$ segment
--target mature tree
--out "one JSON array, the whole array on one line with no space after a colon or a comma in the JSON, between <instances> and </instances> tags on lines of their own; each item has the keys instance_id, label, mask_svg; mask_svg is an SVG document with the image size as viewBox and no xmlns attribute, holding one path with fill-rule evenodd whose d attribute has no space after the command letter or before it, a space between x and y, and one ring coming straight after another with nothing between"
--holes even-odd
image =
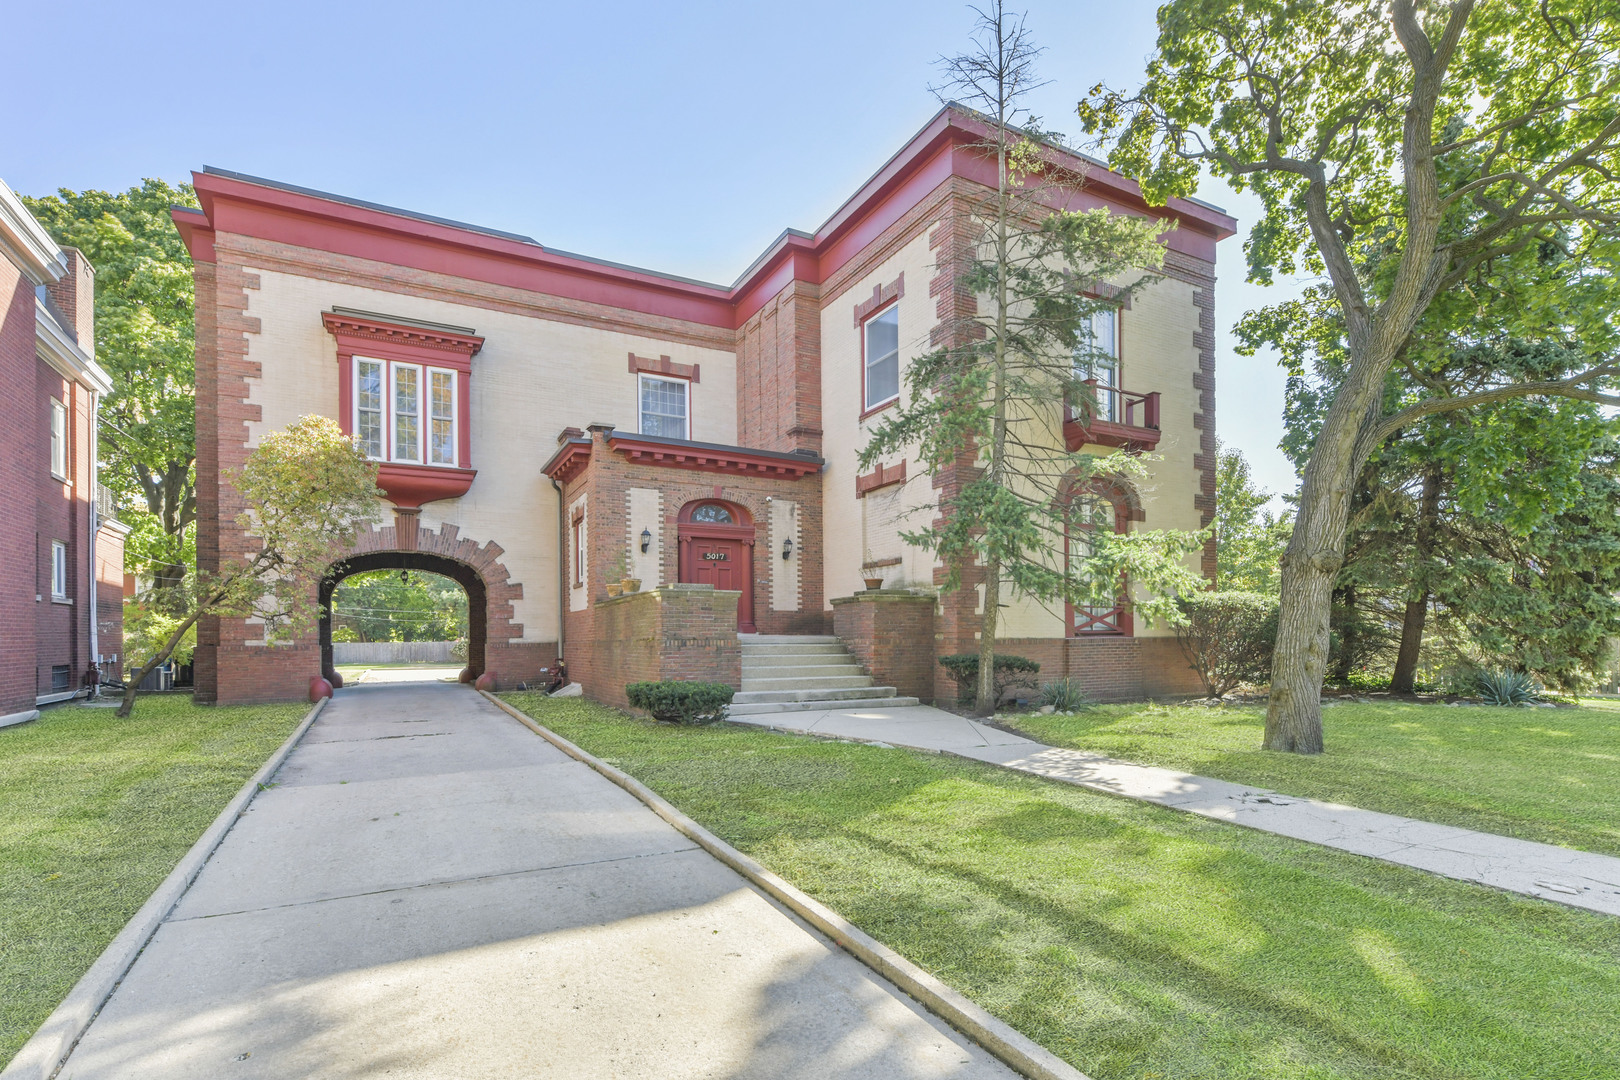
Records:
<instances>
[{"instance_id":1,"label":"mature tree","mask_svg":"<svg viewBox=\"0 0 1620 1080\"><path fill-rule=\"evenodd\" d=\"M168 214L172 204L197 205L189 184L177 189L160 180L149 179L123 193L60 190L56 195L24 200L57 242L80 248L95 268L96 358L113 379L114 389L101 405L101 483L112 491L121 516L133 529L126 545L126 564L132 571L151 574L155 605L164 607L166 591L181 583L195 561L194 418L194 303L191 260Z\"/></svg>"},{"instance_id":2,"label":"mature tree","mask_svg":"<svg viewBox=\"0 0 1620 1080\"><path fill-rule=\"evenodd\" d=\"M195 572L174 589L176 618L171 632L130 676L118 716L128 716L134 707L139 682L169 656L203 616L255 616L263 619L266 640L272 642L314 622L317 612L316 594L312 584L362 525L376 518L380 491L375 487L376 466L364 457L334 420L306 415L283 431L267 434L231 479L247 504L237 523L259 544L255 551L217 573Z\"/></svg>"},{"instance_id":3,"label":"mature tree","mask_svg":"<svg viewBox=\"0 0 1620 1080\"><path fill-rule=\"evenodd\" d=\"M1008 15L998 0L979 14L972 52L942 60L947 86L938 93L976 108L988 133L975 150L995 163L995 188L969 198L966 223L975 242L958 271L979 300L978 311L951 328L945 345L911 361L906 377L910 399L888 415L859 454L862 469L886 455L909 448L931 469L947 470L969 460L977 466L968 481L941 502L939 523L903 538L937 553L948 568L947 588L960 585L962 567L976 563L983 569L984 589L976 708L986 714L995 708L994 650L1006 592L1041 602L1116 605L1123 579L1137 586L1136 609L1146 618L1181 619L1172 596L1206 585L1185 563L1185 556L1202 545L1206 534L1157 531L1114 536L1111 528L1093 528L1097 506L1083 495L1094 477L1135 472L1136 464L1119 455L1102 458L1067 452L1062 431L1066 404L1082 413L1097 408L1096 384L1086 381L1100 350L1090 339L1091 318L1147 284L1163 260L1162 223L1103 211L1073 212L1063 209L1084 179L1022 104L1036 84L1034 46L1021 18ZM1108 298L1086 295L1089 282L1101 282ZM1088 537L1067 550L1071 537Z\"/></svg>"},{"instance_id":4,"label":"mature tree","mask_svg":"<svg viewBox=\"0 0 1620 1080\"><path fill-rule=\"evenodd\" d=\"M1266 508L1273 494L1261 488L1252 480L1250 465L1240 451L1222 446L1218 454L1214 524L1217 547L1217 576L1221 590L1276 595L1279 589L1280 561L1291 533L1291 519L1285 514L1280 517Z\"/></svg>"},{"instance_id":5,"label":"mature tree","mask_svg":"<svg viewBox=\"0 0 1620 1080\"><path fill-rule=\"evenodd\" d=\"M358 641L454 641L467 635L467 598L465 590L453 580L432 573L379 570L355 574L343 580L334 591L333 604L334 633L340 627L352 628Z\"/></svg>"},{"instance_id":6,"label":"mature tree","mask_svg":"<svg viewBox=\"0 0 1620 1080\"><path fill-rule=\"evenodd\" d=\"M1320 691L1330 640L1329 613L1357 476L1370 455L1391 436L1421 417L1512 397L1560 395L1611 403L1616 368L1600 356L1564 379L1516 382L1507 374L1457 396L1441 391L1389 411L1385 378L1431 304L1463 291L1497 261L1552 246L1587 263L1613 250L1620 225L1620 9L1610 0L1467 0L1421 5L1414 0L1174 0L1159 10L1160 38L1143 86L1131 95L1098 87L1079 109L1089 132L1117 136L1110 161L1141 180L1150 199L1188 192L1205 167L1258 194L1266 207L1247 244L1251 280L1268 281L1275 270L1324 274L1344 329L1345 374L1325 406L1323 423L1304 470L1293 534L1282 569L1280 622L1264 746L1311 754L1322 750ZM1486 320L1496 313L1476 296Z\"/></svg>"},{"instance_id":7,"label":"mature tree","mask_svg":"<svg viewBox=\"0 0 1620 1080\"><path fill-rule=\"evenodd\" d=\"M1413 691L1431 618L1454 660L1522 670L1561 688L1576 689L1603 665L1607 638L1619 631L1620 518L1613 513L1615 442L1600 406L1589 402L1551 397L1509 399L1472 410L1427 415L1389 438L1364 465L1353 496L1345 561L1336 580L1335 641L1330 669L1339 678L1375 652L1393 661L1392 690ZM1461 393L1478 380L1511 370L1520 379L1558 379L1586 364L1587 353L1556 342L1472 342L1454 326L1447 335L1457 346L1450 352L1410 349L1422 359L1392 368L1386 390L1392 400L1427 393L1430 385ZM1312 371L1290 378L1286 448L1300 462L1307 456L1332 383L1343 370L1319 355ZM1419 334L1440 320L1430 315ZM1412 388L1414 374L1421 374L1424 385Z\"/></svg>"}]
</instances>

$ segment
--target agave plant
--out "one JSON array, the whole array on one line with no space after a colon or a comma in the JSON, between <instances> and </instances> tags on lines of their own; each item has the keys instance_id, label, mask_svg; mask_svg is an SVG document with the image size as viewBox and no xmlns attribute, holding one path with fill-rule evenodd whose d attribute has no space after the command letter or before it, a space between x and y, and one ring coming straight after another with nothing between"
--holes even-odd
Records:
<instances>
[{"instance_id":1,"label":"agave plant","mask_svg":"<svg viewBox=\"0 0 1620 1080\"><path fill-rule=\"evenodd\" d=\"M1066 678L1046 684L1041 689L1039 699L1042 706L1051 706L1055 711L1062 712L1080 711L1090 707L1093 703L1085 692L1079 680L1074 678Z\"/></svg>"},{"instance_id":2,"label":"agave plant","mask_svg":"<svg viewBox=\"0 0 1620 1080\"><path fill-rule=\"evenodd\" d=\"M1504 669L1480 671L1477 676L1477 688L1485 704L1501 706L1522 706L1534 703L1541 698L1541 690L1537 683L1527 674Z\"/></svg>"}]
</instances>

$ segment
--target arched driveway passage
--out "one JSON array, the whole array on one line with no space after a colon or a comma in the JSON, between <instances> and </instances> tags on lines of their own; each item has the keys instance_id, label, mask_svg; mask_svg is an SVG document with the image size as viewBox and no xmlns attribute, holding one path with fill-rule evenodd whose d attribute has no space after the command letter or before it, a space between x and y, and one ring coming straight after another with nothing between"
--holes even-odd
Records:
<instances>
[{"instance_id":1,"label":"arched driveway passage","mask_svg":"<svg viewBox=\"0 0 1620 1080\"><path fill-rule=\"evenodd\" d=\"M331 702L267 787L260 790L125 976L60 1072L77 1080L216 1080L220 1077L579 1078L838 1080L1011 1080L1014 1074L838 947L788 916L739 876L612 782L561 752L466 687L431 683L414 689L360 686Z\"/></svg>"},{"instance_id":2,"label":"arched driveway passage","mask_svg":"<svg viewBox=\"0 0 1620 1080\"><path fill-rule=\"evenodd\" d=\"M336 587L346 578L359 573L378 570L396 570L430 572L456 581L466 592L468 604L468 656L464 680L473 681L486 670L486 660L488 591L482 577L473 566L436 554L419 551L376 551L349 557L330 568L320 585L319 645L322 675L335 687L342 687L342 679L335 669L332 636L332 602Z\"/></svg>"}]
</instances>

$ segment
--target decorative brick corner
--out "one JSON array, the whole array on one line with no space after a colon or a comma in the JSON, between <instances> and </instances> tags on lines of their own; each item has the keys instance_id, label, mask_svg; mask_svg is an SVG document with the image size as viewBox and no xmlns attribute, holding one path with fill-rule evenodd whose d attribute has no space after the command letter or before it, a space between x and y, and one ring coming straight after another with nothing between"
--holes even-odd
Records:
<instances>
[{"instance_id":1,"label":"decorative brick corner","mask_svg":"<svg viewBox=\"0 0 1620 1080\"><path fill-rule=\"evenodd\" d=\"M935 698L935 598L931 593L896 590L868 591L851 596L832 599L834 632L879 685L894 686L900 696L912 696L930 704Z\"/></svg>"}]
</instances>

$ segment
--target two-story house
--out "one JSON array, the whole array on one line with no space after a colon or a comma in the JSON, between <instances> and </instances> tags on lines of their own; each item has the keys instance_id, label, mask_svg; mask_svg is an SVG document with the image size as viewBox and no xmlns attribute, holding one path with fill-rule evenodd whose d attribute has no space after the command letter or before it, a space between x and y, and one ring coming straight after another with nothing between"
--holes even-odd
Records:
<instances>
[{"instance_id":1,"label":"two-story house","mask_svg":"<svg viewBox=\"0 0 1620 1080\"><path fill-rule=\"evenodd\" d=\"M94 270L76 249L58 247L7 185L0 184L0 381L0 516L0 726L35 718L37 706L68 699L99 675L116 676L121 648L124 526L113 518L108 500L97 496L97 426L100 398L112 390L110 379L94 360Z\"/></svg>"},{"instance_id":2,"label":"two-story house","mask_svg":"<svg viewBox=\"0 0 1620 1080\"><path fill-rule=\"evenodd\" d=\"M253 544L234 524L241 504L227 477L263 435L311 412L336 417L379 465L387 513L317 587L329 603L334 580L363 569L414 568L453 575L470 593L470 672L505 686L535 679L560 653L591 696L622 702L624 682L643 677L721 678L744 688L740 703L763 706L825 696L857 701L887 694L931 700L949 691L935 658L975 650L981 598L971 567L960 590L938 594L944 568L900 533L930 519L959 475L931 473L900 457L862 473L855 459L868 434L905 391L904 370L976 301L960 280L968 201L987 175L975 116L945 107L813 234L789 229L732 285L709 284L551 249L533 239L214 169L193 174L201 209L173 212L196 263L200 558L206 566L237 558ZM1106 416L1065 428L1067 445L1152 451L1153 483L1093 490L1106 527L1200 529L1214 513L1214 268L1216 243L1233 232L1232 218L1196 200L1149 207L1134 181L1077 159L1089 174L1077 204L1164 220L1170 249L1162 279L1095 324L1114 362L1099 375ZM1058 611L1014 597L1002 620L1003 649L1040 659L1044 678L1076 676L1102 699L1193 689L1167 631L1132 624L1128 608ZM290 645L270 646L250 620L219 620L202 628L195 667L200 698L233 701L300 696L312 674L331 669L328 625ZM796 653L783 635L812 647L791 662L828 670L770 683L760 657ZM1213 578L1213 547L1199 567Z\"/></svg>"}]
</instances>

